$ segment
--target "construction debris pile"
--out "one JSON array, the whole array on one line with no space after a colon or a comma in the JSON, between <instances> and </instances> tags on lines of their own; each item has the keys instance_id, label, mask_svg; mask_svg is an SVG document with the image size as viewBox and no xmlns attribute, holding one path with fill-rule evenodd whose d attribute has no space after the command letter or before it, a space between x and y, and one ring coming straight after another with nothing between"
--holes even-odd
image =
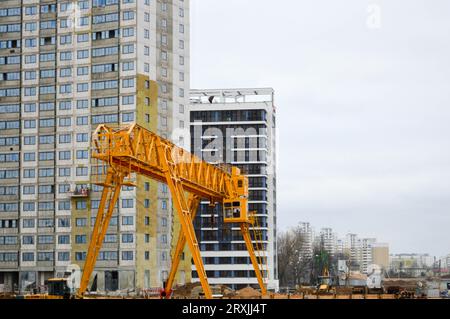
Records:
<instances>
[{"instance_id":1,"label":"construction debris pile","mask_svg":"<svg viewBox=\"0 0 450 319\"><path fill-rule=\"evenodd\" d=\"M261 292L251 287L246 287L242 289L235 291L227 286L223 285L217 285L211 287L214 296L219 298L242 299L258 299L262 298ZM203 291L200 283L191 283L181 286L177 286L173 291L172 297L176 299L195 299L203 297Z\"/></svg>"},{"instance_id":2,"label":"construction debris pile","mask_svg":"<svg viewBox=\"0 0 450 319\"><path fill-rule=\"evenodd\" d=\"M192 298L192 296L193 290L197 290L199 289L196 287L199 287L201 292L201 284L199 283L188 283L188 284L180 286L175 287L173 291L173 298L178 299L188 299ZM198 289L195 289L193 288L197 288Z\"/></svg>"}]
</instances>

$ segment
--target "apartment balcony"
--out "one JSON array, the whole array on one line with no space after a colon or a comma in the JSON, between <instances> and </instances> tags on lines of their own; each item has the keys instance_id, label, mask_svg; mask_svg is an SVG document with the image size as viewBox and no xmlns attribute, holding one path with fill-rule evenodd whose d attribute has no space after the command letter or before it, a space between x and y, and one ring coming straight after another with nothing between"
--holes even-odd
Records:
<instances>
[{"instance_id":1,"label":"apartment balcony","mask_svg":"<svg viewBox=\"0 0 450 319\"><path fill-rule=\"evenodd\" d=\"M70 197L73 198L88 198L90 195L90 190L87 188L79 188L77 187L74 191L70 193Z\"/></svg>"}]
</instances>

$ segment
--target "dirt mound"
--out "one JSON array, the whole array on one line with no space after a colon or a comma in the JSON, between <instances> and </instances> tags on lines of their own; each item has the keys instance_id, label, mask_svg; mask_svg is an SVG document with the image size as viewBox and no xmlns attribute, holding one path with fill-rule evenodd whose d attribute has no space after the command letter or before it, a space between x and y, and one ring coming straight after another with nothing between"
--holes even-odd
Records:
<instances>
[{"instance_id":1,"label":"dirt mound","mask_svg":"<svg viewBox=\"0 0 450 319\"><path fill-rule=\"evenodd\" d=\"M232 298L236 296L236 292L230 288L226 286L223 286L222 284L221 288L223 296L228 298Z\"/></svg>"},{"instance_id":2,"label":"dirt mound","mask_svg":"<svg viewBox=\"0 0 450 319\"><path fill-rule=\"evenodd\" d=\"M237 297L247 299L256 298L260 298L262 295L259 291L250 287L246 287L237 291L236 292Z\"/></svg>"},{"instance_id":3,"label":"dirt mound","mask_svg":"<svg viewBox=\"0 0 450 319\"><path fill-rule=\"evenodd\" d=\"M199 286L201 290L201 284L199 283L189 283L187 284L182 286L178 286L173 289L174 290L173 295L174 298L191 298L192 291L197 289L193 289Z\"/></svg>"},{"instance_id":4,"label":"dirt mound","mask_svg":"<svg viewBox=\"0 0 450 319\"><path fill-rule=\"evenodd\" d=\"M173 289L173 297L181 299L196 299L203 295L203 291L202 287L200 283L189 283L182 286L178 286ZM213 295L222 295L225 297L233 297L236 295L235 291L224 285L216 285L211 287L211 291Z\"/></svg>"}]
</instances>

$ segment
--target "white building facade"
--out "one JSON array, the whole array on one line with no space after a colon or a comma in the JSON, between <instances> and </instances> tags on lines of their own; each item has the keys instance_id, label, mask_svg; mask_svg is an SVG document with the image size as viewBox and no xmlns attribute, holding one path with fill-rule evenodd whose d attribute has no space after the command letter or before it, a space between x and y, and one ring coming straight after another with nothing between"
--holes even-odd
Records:
<instances>
[{"instance_id":1,"label":"white building facade","mask_svg":"<svg viewBox=\"0 0 450 319\"><path fill-rule=\"evenodd\" d=\"M191 138L191 151L209 162L217 164L226 163L239 167L249 178L249 211L256 211L259 226L257 230L262 236L265 278L269 289L278 290L276 247L276 116L274 101L274 93L272 89L226 89L221 90L191 90L190 116ZM221 209L211 210L206 203L201 203L195 224L208 278L211 284L222 284L238 289L251 285L257 286L257 281L238 225L224 225ZM194 281L196 275L193 267Z\"/></svg>"}]
</instances>

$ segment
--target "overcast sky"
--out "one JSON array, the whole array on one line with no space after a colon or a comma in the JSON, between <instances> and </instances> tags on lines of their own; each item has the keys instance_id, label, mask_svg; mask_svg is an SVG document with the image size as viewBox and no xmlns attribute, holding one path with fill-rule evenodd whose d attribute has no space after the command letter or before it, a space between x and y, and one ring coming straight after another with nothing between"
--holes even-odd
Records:
<instances>
[{"instance_id":1,"label":"overcast sky","mask_svg":"<svg viewBox=\"0 0 450 319\"><path fill-rule=\"evenodd\" d=\"M349 232L357 233L362 237L375 237L382 242L389 242L392 253L409 252L423 252L441 256L450 252L450 0L342 0L191 0L191 88L272 87L276 90L277 119L279 140L278 159L278 227L283 230L302 221L310 221L316 228L331 227L342 236ZM381 20L376 16L377 8L381 9Z\"/></svg>"}]
</instances>

